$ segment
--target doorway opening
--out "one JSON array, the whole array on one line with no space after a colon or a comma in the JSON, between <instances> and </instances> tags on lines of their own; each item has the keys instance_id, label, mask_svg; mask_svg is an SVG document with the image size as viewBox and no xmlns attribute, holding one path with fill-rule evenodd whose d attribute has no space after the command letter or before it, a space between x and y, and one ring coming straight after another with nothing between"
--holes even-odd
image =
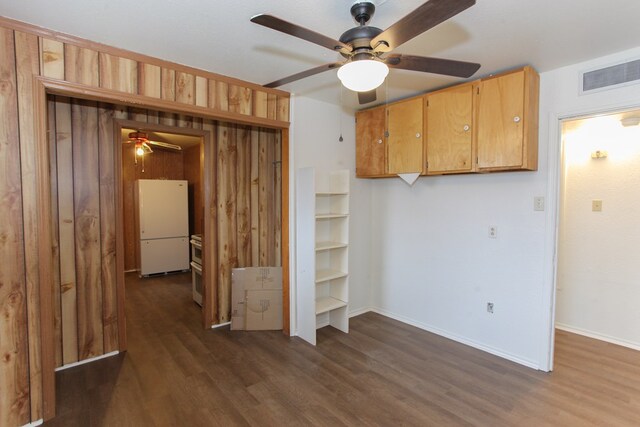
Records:
<instances>
[{"instance_id":1,"label":"doorway opening","mask_svg":"<svg viewBox=\"0 0 640 427\"><path fill-rule=\"evenodd\" d=\"M561 122L561 156L557 256L555 319L556 329L635 349L640 351L640 331L637 327L640 313L640 271L636 268L640 261L640 254L634 249L640 239L640 199L637 193L640 183L640 109L635 109L600 115L568 119Z\"/></svg>"},{"instance_id":2,"label":"doorway opening","mask_svg":"<svg viewBox=\"0 0 640 427\"><path fill-rule=\"evenodd\" d=\"M153 304L157 316L154 327L164 319L174 319L178 316L188 315L194 324L207 323L202 317L203 272L202 257L204 226L204 203L205 199L204 182L205 170L204 155L205 147L202 132L186 130L170 126L162 126L144 121L116 121L120 129L118 143L121 147L121 173L124 262L126 296L125 305L129 325L144 326L144 320L137 318L140 311L135 308Z\"/></svg>"}]
</instances>

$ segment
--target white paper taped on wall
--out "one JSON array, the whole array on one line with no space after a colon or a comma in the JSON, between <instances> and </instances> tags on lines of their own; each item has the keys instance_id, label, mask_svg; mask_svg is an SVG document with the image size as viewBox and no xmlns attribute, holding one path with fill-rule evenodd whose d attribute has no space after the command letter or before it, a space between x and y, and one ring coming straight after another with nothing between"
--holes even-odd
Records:
<instances>
[{"instance_id":1,"label":"white paper taped on wall","mask_svg":"<svg viewBox=\"0 0 640 427\"><path fill-rule=\"evenodd\" d=\"M405 173L401 174L398 174L399 177L405 181L408 185L412 186L413 184L417 179L420 174L418 173Z\"/></svg>"}]
</instances>

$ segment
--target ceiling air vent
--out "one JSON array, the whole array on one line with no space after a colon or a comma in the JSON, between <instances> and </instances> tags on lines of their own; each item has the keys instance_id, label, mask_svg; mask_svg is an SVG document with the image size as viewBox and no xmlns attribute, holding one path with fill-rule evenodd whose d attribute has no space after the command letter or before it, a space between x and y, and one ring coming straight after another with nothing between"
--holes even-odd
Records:
<instances>
[{"instance_id":1,"label":"ceiling air vent","mask_svg":"<svg viewBox=\"0 0 640 427\"><path fill-rule=\"evenodd\" d=\"M628 85L640 83L640 59L631 61L610 66L603 68L583 72L582 76L581 93L588 93L597 91L606 90Z\"/></svg>"}]
</instances>

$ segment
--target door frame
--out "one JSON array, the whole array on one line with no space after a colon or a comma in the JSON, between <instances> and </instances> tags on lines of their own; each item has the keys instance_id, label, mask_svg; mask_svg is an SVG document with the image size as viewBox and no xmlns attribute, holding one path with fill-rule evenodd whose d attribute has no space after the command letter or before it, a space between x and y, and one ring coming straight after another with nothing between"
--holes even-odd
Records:
<instances>
[{"instance_id":1,"label":"door frame","mask_svg":"<svg viewBox=\"0 0 640 427\"><path fill-rule=\"evenodd\" d=\"M543 301L541 323L541 341L539 370L553 372L555 348L555 327L558 257L560 214L561 181L563 148L562 135L562 125L564 121L612 113L623 110L640 108L640 104L636 103L623 102L604 107L582 108L570 111L550 113L548 121L549 125L548 134L548 169L546 201L547 199L546 223L553 227L545 233L545 264L544 271L545 283L550 284L543 287Z\"/></svg>"},{"instance_id":2,"label":"door frame","mask_svg":"<svg viewBox=\"0 0 640 427\"><path fill-rule=\"evenodd\" d=\"M38 293L41 334L39 338L41 367L40 373L42 389L43 419L48 420L54 417L56 409L55 376L55 341L52 274L53 270L53 263L51 255L52 241L50 171L50 158L47 127L47 95L59 95L73 98L152 109L157 111L190 115L223 122L227 122L281 130L282 140L281 222L281 249L283 276L283 333L290 336L290 312L289 295L290 291L289 220L289 122L281 122L280 126L271 120L250 116L244 118L226 112L209 110L181 103L83 85L34 75L33 80L34 134L36 138L34 156L35 168L37 220L36 224L38 243ZM118 307L119 327L119 347L123 342L126 349L126 336L121 344L120 340L126 332L120 328L124 306ZM118 288L123 285L123 280L117 279L122 285L117 285L118 301L123 292ZM215 218L215 208L206 216ZM210 155L214 157L216 150L210 150ZM121 159L121 154L116 153L117 158ZM117 248L118 252L122 253L122 248Z\"/></svg>"}]
</instances>

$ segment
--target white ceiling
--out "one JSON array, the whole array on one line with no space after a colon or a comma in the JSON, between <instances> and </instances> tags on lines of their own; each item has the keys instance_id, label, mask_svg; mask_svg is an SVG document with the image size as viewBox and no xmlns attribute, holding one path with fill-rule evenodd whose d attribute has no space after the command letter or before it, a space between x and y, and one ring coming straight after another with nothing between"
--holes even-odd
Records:
<instances>
[{"instance_id":1,"label":"white ceiling","mask_svg":"<svg viewBox=\"0 0 640 427\"><path fill-rule=\"evenodd\" d=\"M348 11L354 0L138 0L3 0L0 4L0 15L114 46L261 84L341 58L338 54L318 46L249 22L249 18L260 13L267 13L337 39L346 30L356 25ZM478 0L476 5L399 47L393 52L478 62L483 65L474 78L530 63L541 72L634 47L640 46L640 0ZM378 101L397 99L461 81L454 78L401 70L392 70L378 94ZM357 103L355 94L341 88L334 70L281 87L287 91L332 103L355 107ZM384 29L422 4L424 0L382 0L370 24Z\"/></svg>"}]
</instances>

